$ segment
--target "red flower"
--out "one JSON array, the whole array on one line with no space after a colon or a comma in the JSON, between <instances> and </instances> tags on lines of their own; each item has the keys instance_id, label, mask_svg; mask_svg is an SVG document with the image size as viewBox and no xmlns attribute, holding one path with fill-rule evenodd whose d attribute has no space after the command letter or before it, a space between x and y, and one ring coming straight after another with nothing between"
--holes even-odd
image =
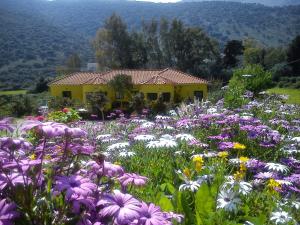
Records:
<instances>
[{"instance_id":1,"label":"red flower","mask_svg":"<svg viewBox=\"0 0 300 225\"><path fill-rule=\"evenodd\" d=\"M35 119L39 121L44 121L45 117L44 119L44 116L37 116Z\"/></svg>"},{"instance_id":2,"label":"red flower","mask_svg":"<svg viewBox=\"0 0 300 225\"><path fill-rule=\"evenodd\" d=\"M62 112L67 113L70 111L68 108L64 108L62 111Z\"/></svg>"}]
</instances>

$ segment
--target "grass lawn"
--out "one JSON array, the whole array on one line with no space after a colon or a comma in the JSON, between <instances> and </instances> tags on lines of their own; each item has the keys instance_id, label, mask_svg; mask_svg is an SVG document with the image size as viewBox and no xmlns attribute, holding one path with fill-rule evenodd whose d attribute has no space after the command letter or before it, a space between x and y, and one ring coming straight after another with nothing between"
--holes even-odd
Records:
<instances>
[{"instance_id":1,"label":"grass lawn","mask_svg":"<svg viewBox=\"0 0 300 225\"><path fill-rule=\"evenodd\" d=\"M15 90L13 91L0 91L0 95L15 95L26 94L27 92L27 90Z\"/></svg>"},{"instance_id":2,"label":"grass lawn","mask_svg":"<svg viewBox=\"0 0 300 225\"><path fill-rule=\"evenodd\" d=\"M289 95L289 100L288 98L287 103L296 104L300 104L300 90L298 89L282 88L273 88L268 90L269 93L282 94Z\"/></svg>"}]
</instances>

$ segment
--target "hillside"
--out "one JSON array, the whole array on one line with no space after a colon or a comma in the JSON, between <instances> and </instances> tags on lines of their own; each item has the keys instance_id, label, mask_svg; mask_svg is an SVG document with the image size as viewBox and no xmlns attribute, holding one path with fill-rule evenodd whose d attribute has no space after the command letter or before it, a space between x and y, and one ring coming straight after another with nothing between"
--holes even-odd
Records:
<instances>
[{"instance_id":1,"label":"hillside","mask_svg":"<svg viewBox=\"0 0 300 225\"><path fill-rule=\"evenodd\" d=\"M164 17L169 19L176 18L183 20L185 24L202 27L211 36L218 40L222 46L229 39L243 39L249 37L257 38L264 46L286 46L300 31L300 6L271 7L255 4L245 4L233 2L194 2L171 4L158 4L141 2L87 0L62 0L56 1L34 0L0 0L0 7L0 84L2 89L11 85L28 87L37 76L44 75L54 75L56 66L61 64L74 50L80 54L84 62L92 58L92 50L89 43L105 19L115 12L122 17L131 29L139 29L143 20L148 21L154 18L158 19Z\"/></svg>"},{"instance_id":2,"label":"hillside","mask_svg":"<svg viewBox=\"0 0 300 225\"><path fill-rule=\"evenodd\" d=\"M55 70L56 66L61 64L66 58L74 52L77 52L81 54L86 58L88 54L90 54L88 41L80 39L78 35L72 35L54 26L50 25L46 22L40 19L36 19L34 16L16 13L8 12L0 9L0 30L1 34L0 39L0 87L2 90L8 87L15 89L25 88L33 84L38 77L43 76L51 76L55 75Z\"/></svg>"},{"instance_id":3,"label":"hillside","mask_svg":"<svg viewBox=\"0 0 300 225\"><path fill-rule=\"evenodd\" d=\"M300 0L181 0L181 2L195 2L212 1L223 1L234 2L249 3L253 3L262 4L268 6L279 6L294 5L298 5L300 4Z\"/></svg>"}]
</instances>

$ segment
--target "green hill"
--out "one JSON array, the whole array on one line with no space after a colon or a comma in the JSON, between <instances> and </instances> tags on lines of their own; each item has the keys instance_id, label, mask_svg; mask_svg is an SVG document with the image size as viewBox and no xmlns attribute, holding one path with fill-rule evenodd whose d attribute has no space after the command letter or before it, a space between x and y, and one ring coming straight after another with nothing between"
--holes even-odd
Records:
<instances>
[{"instance_id":1,"label":"green hill","mask_svg":"<svg viewBox=\"0 0 300 225\"><path fill-rule=\"evenodd\" d=\"M30 86L38 76L51 76L55 74L55 68L59 65L63 64L65 60L71 53L76 52L81 56L83 62L93 61L93 55L90 43L96 32L102 25L104 20L114 12L120 15L131 29L139 29L143 20L148 21L154 18L158 19L164 17L169 19L178 18L188 25L202 27L211 36L218 40L221 45L231 39L242 39L251 37L256 39L266 46L286 46L300 31L300 6L270 7L257 4L245 4L234 2L194 2L171 4L159 4L143 2L87 0L59 0L55 1L37 0L0 0L0 89L15 88L25 88Z\"/></svg>"}]
</instances>

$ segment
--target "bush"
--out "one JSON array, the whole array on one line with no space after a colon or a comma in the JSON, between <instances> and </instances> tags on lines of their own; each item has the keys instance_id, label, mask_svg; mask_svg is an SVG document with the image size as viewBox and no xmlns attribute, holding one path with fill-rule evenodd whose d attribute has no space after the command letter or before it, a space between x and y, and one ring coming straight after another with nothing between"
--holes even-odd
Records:
<instances>
[{"instance_id":1,"label":"bush","mask_svg":"<svg viewBox=\"0 0 300 225\"><path fill-rule=\"evenodd\" d=\"M251 91L256 95L260 92L272 86L272 74L269 72L264 70L261 65L248 65L241 69L235 70L233 76L229 82L229 87L225 95L225 106L230 108L235 107L239 107L248 101L243 97L246 91Z\"/></svg>"},{"instance_id":2,"label":"bush","mask_svg":"<svg viewBox=\"0 0 300 225\"><path fill-rule=\"evenodd\" d=\"M11 102L9 106L10 115L11 115L18 117L22 117L20 116L35 114L37 111L37 103L35 100L35 98L31 97L28 95L17 95L19 96L14 96L11 98Z\"/></svg>"},{"instance_id":3,"label":"bush","mask_svg":"<svg viewBox=\"0 0 300 225\"><path fill-rule=\"evenodd\" d=\"M70 107L71 108L75 106L75 101L69 98L59 97L55 97L51 99L50 98L49 104L49 108L51 109L58 110L62 109L66 107Z\"/></svg>"},{"instance_id":4,"label":"bush","mask_svg":"<svg viewBox=\"0 0 300 225\"><path fill-rule=\"evenodd\" d=\"M74 122L80 120L81 118L76 110L68 108L65 108L61 111L54 111L48 114L47 119L47 120L56 122L65 123Z\"/></svg>"},{"instance_id":5,"label":"bush","mask_svg":"<svg viewBox=\"0 0 300 225\"><path fill-rule=\"evenodd\" d=\"M245 89L254 93L255 95L271 86L272 77L272 73L268 71L265 71L263 67L260 65L247 65L247 66L241 69L239 69L235 70L233 76L231 80L230 80L233 86L234 85L244 86Z\"/></svg>"}]
</instances>

